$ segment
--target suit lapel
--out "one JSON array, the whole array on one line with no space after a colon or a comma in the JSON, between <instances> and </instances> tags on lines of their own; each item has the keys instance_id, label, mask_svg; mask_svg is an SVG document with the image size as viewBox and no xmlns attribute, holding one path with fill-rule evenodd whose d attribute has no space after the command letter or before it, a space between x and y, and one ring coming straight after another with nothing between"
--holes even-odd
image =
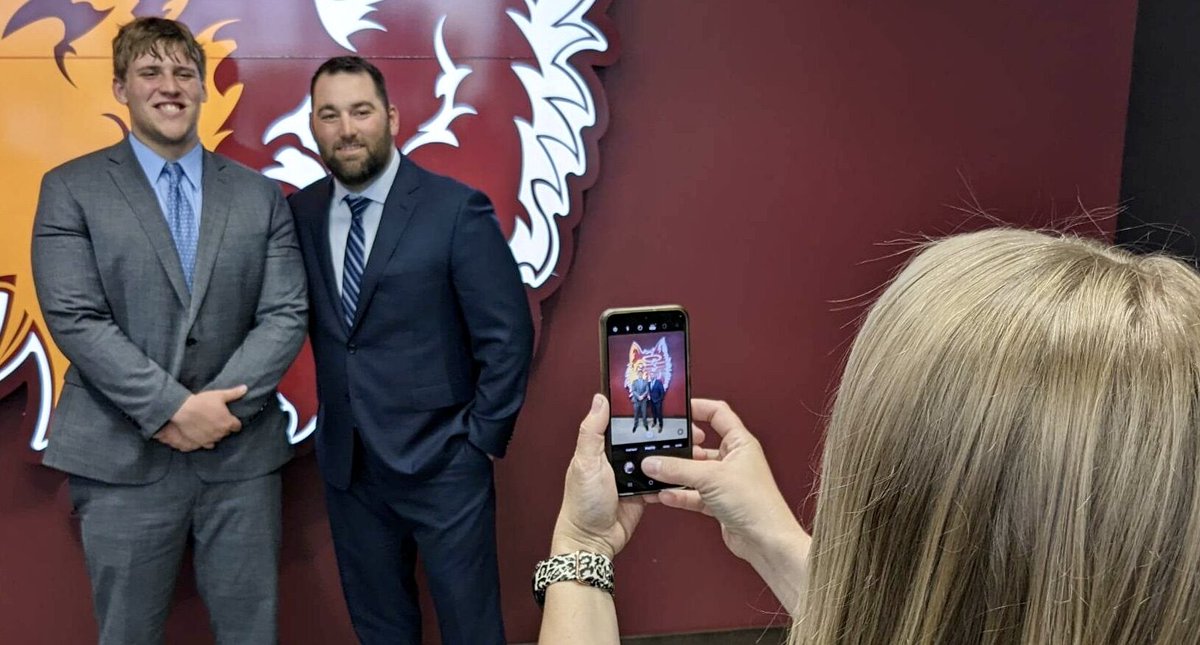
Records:
<instances>
[{"instance_id":1,"label":"suit lapel","mask_svg":"<svg viewBox=\"0 0 1200 645\"><path fill-rule=\"evenodd\" d=\"M223 158L205 150L203 154L202 186L203 196L200 230L193 280L191 304L188 321L190 325L197 315L210 282L216 259L229 217L232 193L228 186L228 178L224 172L227 163Z\"/></svg>"},{"instance_id":2,"label":"suit lapel","mask_svg":"<svg viewBox=\"0 0 1200 645\"><path fill-rule=\"evenodd\" d=\"M354 323L350 333L359 325L377 287L384 268L389 262L401 237L404 230L411 219L413 208L416 202L416 194L420 184L415 166L407 157L403 156L393 184L384 205L382 216L362 278Z\"/></svg>"},{"instance_id":3,"label":"suit lapel","mask_svg":"<svg viewBox=\"0 0 1200 645\"><path fill-rule=\"evenodd\" d=\"M163 212L152 188L136 158L127 139L109 149L109 159L114 163L110 168L110 174L128 202L130 207L141 226L165 271L176 295L183 306L188 306L190 298L186 285L177 251Z\"/></svg>"},{"instance_id":4,"label":"suit lapel","mask_svg":"<svg viewBox=\"0 0 1200 645\"><path fill-rule=\"evenodd\" d=\"M327 292L327 301L334 310L335 319L341 321L343 317L340 305L340 295L337 287L332 258L329 230L333 180L327 177L312 198L314 217L306 218L306 224L312 228L308 239L313 239L321 278ZM338 327L345 333L344 323L339 323Z\"/></svg>"}]
</instances>

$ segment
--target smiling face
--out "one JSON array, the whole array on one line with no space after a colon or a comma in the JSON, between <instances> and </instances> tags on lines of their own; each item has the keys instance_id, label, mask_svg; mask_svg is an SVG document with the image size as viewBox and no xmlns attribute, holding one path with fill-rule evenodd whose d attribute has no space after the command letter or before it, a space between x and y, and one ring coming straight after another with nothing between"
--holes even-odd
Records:
<instances>
[{"instance_id":1,"label":"smiling face","mask_svg":"<svg viewBox=\"0 0 1200 645\"><path fill-rule=\"evenodd\" d=\"M123 78L114 78L113 91L118 101L128 106L132 131L141 142L169 161L178 159L198 143L197 126L201 105L206 99L206 89L198 65L187 57L181 48L168 46L156 48L134 59L129 65Z\"/></svg>"},{"instance_id":2,"label":"smiling face","mask_svg":"<svg viewBox=\"0 0 1200 645\"><path fill-rule=\"evenodd\" d=\"M389 161L398 131L398 112L394 106L385 105L368 73L335 72L318 76L313 86L312 96L313 108L311 127L322 159L333 175L352 192L359 192L383 171Z\"/></svg>"}]
</instances>

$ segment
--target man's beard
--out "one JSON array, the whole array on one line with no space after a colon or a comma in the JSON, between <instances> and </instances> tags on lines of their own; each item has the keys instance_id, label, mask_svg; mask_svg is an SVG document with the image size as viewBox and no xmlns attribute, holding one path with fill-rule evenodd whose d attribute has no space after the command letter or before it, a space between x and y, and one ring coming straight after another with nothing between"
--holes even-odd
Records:
<instances>
[{"instance_id":1,"label":"man's beard","mask_svg":"<svg viewBox=\"0 0 1200 645\"><path fill-rule=\"evenodd\" d=\"M336 179L346 186L362 186L374 179L383 171L389 161L391 149L394 145L390 137L385 136L373 142L369 141L361 141L366 147L367 154L364 160L358 161L344 162L336 157L337 146L343 145L349 142L339 141L332 150L322 150L322 159Z\"/></svg>"}]
</instances>

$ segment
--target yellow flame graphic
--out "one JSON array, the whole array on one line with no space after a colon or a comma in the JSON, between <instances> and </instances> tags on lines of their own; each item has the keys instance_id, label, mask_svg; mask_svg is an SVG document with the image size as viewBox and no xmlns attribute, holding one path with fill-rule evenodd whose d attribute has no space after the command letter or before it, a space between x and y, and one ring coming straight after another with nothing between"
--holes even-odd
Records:
<instances>
[{"instance_id":1,"label":"yellow flame graphic","mask_svg":"<svg viewBox=\"0 0 1200 645\"><path fill-rule=\"evenodd\" d=\"M30 239L41 177L46 171L75 157L115 143L123 133L114 117L127 124L128 112L112 95L111 42L120 25L133 21L137 1L96 2L90 4L96 10L112 9L99 25L72 43L76 54L67 54L64 63L73 84L58 71L52 49L64 38L64 21L49 18L38 20L0 40L0 110L0 189L6 197L0 223L0 276L14 275L16 282L7 320L0 335L0 366L7 362L35 327L46 330L33 288L30 261ZM205 148L214 149L230 132L221 129L241 97L243 86L236 83L221 94L214 85L216 67L237 48L233 40L216 40L220 28L236 20L232 18L209 26L189 25L205 49L209 61L206 81L209 97L201 113L198 130ZM68 362L51 343L48 348L54 373L53 389L56 397ZM7 25L26 0L0 0L0 25ZM165 5L167 18L177 18L187 6L187 0L173 0Z\"/></svg>"}]
</instances>

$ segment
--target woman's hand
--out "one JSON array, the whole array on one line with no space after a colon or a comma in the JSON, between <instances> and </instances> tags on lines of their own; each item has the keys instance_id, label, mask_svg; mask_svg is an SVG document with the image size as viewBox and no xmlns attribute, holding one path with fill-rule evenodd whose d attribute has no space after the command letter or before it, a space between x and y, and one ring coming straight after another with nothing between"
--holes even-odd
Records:
<instances>
[{"instance_id":1,"label":"woman's hand","mask_svg":"<svg viewBox=\"0 0 1200 645\"><path fill-rule=\"evenodd\" d=\"M551 556L580 550L600 553L611 558L627 544L641 517L645 503L641 496L619 499L613 470L605 451L605 432L609 419L609 405L604 396L596 394L590 411L581 423L575 453L567 471L562 504L555 528L551 548Z\"/></svg>"},{"instance_id":2,"label":"woman's hand","mask_svg":"<svg viewBox=\"0 0 1200 645\"><path fill-rule=\"evenodd\" d=\"M807 565L807 554L811 539L801 526L780 492L771 472L760 444L726 403L703 399L692 399L693 419L708 423L721 440L719 449L696 448L693 460L665 457L648 457L642 461L642 471L659 481L687 486L693 490L673 489L661 491L656 500L667 506L703 513L718 519L726 546L737 556L751 563L789 610L795 610L802 594Z\"/></svg>"}]
</instances>

